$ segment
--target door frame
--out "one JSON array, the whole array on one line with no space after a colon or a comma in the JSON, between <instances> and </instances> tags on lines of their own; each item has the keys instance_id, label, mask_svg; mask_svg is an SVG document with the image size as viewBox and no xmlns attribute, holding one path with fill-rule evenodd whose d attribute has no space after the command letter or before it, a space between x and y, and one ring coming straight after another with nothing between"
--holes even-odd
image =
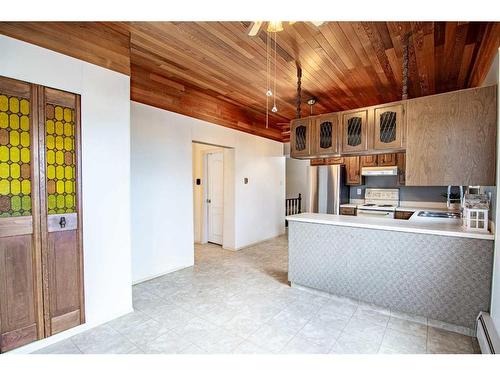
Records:
<instances>
[{"instance_id":1,"label":"door frame","mask_svg":"<svg viewBox=\"0 0 500 375\"><path fill-rule=\"evenodd\" d=\"M202 218L201 243L204 244L208 243L209 214L207 201L208 197L208 155L215 153L221 153L223 161L223 178L222 183L224 188L225 182L224 184L225 178L224 174L225 164L224 150L221 146L219 150L207 150L203 151L203 163L202 192ZM225 192L223 195L223 212L226 204ZM223 230L221 247L224 242L224 230ZM224 218L223 220L223 227L224 225Z\"/></svg>"}]
</instances>

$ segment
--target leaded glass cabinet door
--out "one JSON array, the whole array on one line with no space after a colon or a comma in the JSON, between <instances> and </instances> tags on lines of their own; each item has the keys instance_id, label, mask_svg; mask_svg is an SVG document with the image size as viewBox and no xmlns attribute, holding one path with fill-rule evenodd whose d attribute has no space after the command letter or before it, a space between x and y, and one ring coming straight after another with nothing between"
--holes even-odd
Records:
<instances>
[{"instance_id":1,"label":"leaded glass cabinet door","mask_svg":"<svg viewBox=\"0 0 500 375\"><path fill-rule=\"evenodd\" d=\"M42 292L41 283L41 265L38 194L38 175L37 114L35 102L37 87L21 81L0 77L0 352L4 352L29 343L43 336Z\"/></svg>"},{"instance_id":2,"label":"leaded glass cabinet door","mask_svg":"<svg viewBox=\"0 0 500 375\"><path fill-rule=\"evenodd\" d=\"M312 123L310 118L300 119L292 120L291 125L290 145L291 147L291 157L300 158L307 158L311 156L311 129Z\"/></svg>"},{"instance_id":3,"label":"leaded glass cabinet door","mask_svg":"<svg viewBox=\"0 0 500 375\"><path fill-rule=\"evenodd\" d=\"M367 110L362 110L358 111L345 113L343 116L342 131L342 153L354 153L367 150L367 123L368 115Z\"/></svg>"},{"instance_id":4,"label":"leaded glass cabinet door","mask_svg":"<svg viewBox=\"0 0 500 375\"><path fill-rule=\"evenodd\" d=\"M395 104L397 105L384 106L375 108L375 118L374 141L374 148L378 150L399 149L403 148L404 144L404 127L405 123L404 118L404 104Z\"/></svg>"},{"instance_id":5,"label":"leaded glass cabinet door","mask_svg":"<svg viewBox=\"0 0 500 375\"><path fill-rule=\"evenodd\" d=\"M312 153L316 156L330 156L339 154L338 135L338 118L337 114L331 114L329 115L323 115L319 116L315 119L313 131L314 134L313 139L314 148Z\"/></svg>"},{"instance_id":6,"label":"leaded glass cabinet door","mask_svg":"<svg viewBox=\"0 0 500 375\"><path fill-rule=\"evenodd\" d=\"M80 97L77 95L44 87L39 96L39 107L40 117L43 121L40 128L40 164L42 168L40 183L41 207L41 231L43 264L45 332L47 336L52 335L80 324L84 322L82 247L81 228L80 149Z\"/></svg>"}]
</instances>

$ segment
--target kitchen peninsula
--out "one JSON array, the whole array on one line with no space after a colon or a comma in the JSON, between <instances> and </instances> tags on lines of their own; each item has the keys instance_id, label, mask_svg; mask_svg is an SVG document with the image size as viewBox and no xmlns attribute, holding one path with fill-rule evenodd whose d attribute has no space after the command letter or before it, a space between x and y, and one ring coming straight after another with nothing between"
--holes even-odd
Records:
<instances>
[{"instance_id":1,"label":"kitchen peninsula","mask_svg":"<svg viewBox=\"0 0 500 375\"><path fill-rule=\"evenodd\" d=\"M466 232L460 225L444 224L439 225L400 220L389 220L365 217L305 213L286 217L289 223L289 281L296 286L301 286L373 304L400 312L417 315L472 329L479 311L489 311L494 236L488 233Z\"/></svg>"}]
</instances>

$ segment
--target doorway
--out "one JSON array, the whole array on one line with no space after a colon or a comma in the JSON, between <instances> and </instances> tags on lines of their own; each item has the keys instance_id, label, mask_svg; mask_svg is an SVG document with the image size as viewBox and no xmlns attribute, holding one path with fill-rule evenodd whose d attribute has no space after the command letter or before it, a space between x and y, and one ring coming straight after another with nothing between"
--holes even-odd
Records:
<instances>
[{"instance_id":1,"label":"doorway","mask_svg":"<svg viewBox=\"0 0 500 375\"><path fill-rule=\"evenodd\" d=\"M222 245L223 241L224 195L224 170L223 166L224 160L222 151L206 152L205 165L205 169L206 173L204 194L206 198L206 216L207 240L212 243Z\"/></svg>"},{"instance_id":2,"label":"doorway","mask_svg":"<svg viewBox=\"0 0 500 375\"><path fill-rule=\"evenodd\" d=\"M232 203L234 186L234 173L231 168L235 150L225 147L198 142L192 142L193 200L193 214L194 242L200 244L211 243L223 246L232 247L232 236L234 216L232 214Z\"/></svg>"}]
</instances>

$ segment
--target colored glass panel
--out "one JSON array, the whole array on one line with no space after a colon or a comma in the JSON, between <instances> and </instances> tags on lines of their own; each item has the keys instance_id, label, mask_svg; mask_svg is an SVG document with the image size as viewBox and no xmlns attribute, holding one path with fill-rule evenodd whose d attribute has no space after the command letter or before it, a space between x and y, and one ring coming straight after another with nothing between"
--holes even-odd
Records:
<instances>
[{"instance_id":1,"label":"colored glass panel","mask_svg":"<svg viewBox=\"0 0 500 375\"><path fill-rule=\"evenodd\" d=\"M30 162L31 156L30 143L30 101L27 99L0 93L0 217L25 216L31 216L31 169Z\"/></svg>"},{"instance_id":2,"label":"colored glass panel","mask_svg":"<svg viewBox=\"0 0 500 375\"><path fill-rule=\"evenodd\" d=\"M74 147L75 141L74 137L75 133L74 109L50 104L46 106L46 151L47 173L47 208L49 214L73 213L76 212L76 192L75 188L76 184L74 169L75 165Z\"/></svg>"}]
</instances>

